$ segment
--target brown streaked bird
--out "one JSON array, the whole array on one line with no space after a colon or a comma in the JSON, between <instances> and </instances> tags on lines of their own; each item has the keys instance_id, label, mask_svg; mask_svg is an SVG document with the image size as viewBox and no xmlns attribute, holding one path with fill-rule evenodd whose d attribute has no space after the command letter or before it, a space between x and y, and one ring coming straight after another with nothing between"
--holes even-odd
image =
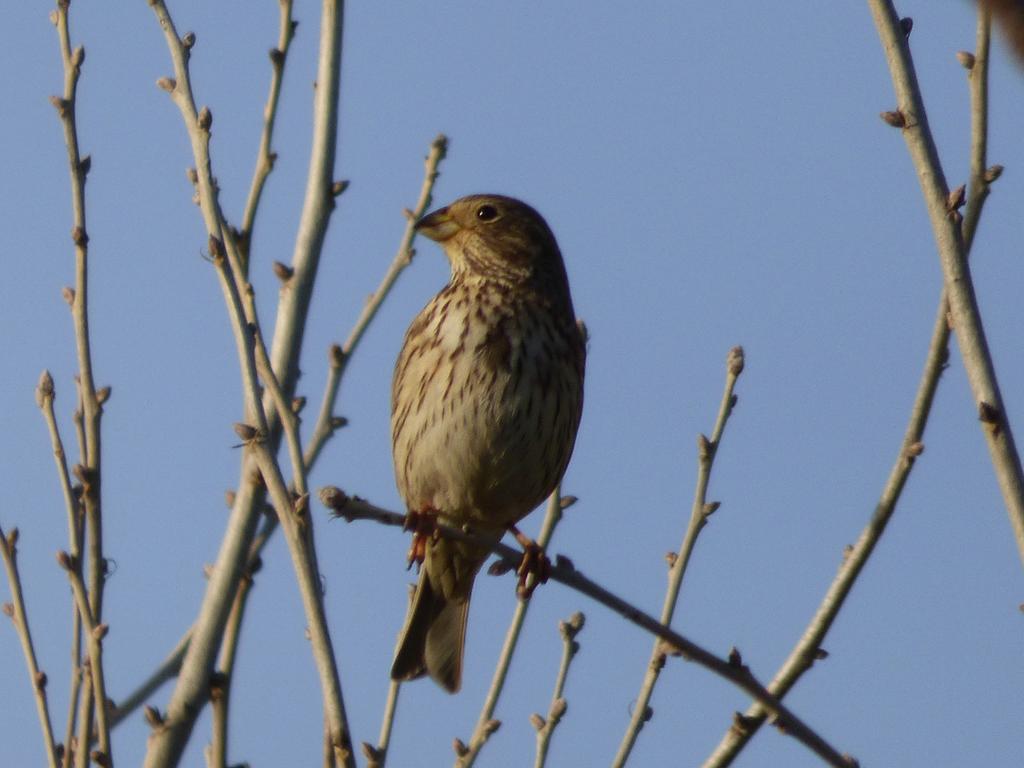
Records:
<instances>
[{"instance_id":1,"label":"brown streaked bird","mask_svg":"<svg viewBox=\"0 0 1024 768\"><path fill-rule=\"evenodd\" d=\"M553 233L535 209L513 198L489 194L464 197L418 221L417 231L442 245L451 265L451 282L433 298L410 325L395 367L392 395L392 443L397 485L412 520L434 517L441 522L499 538L547 497L562 477L571 456L582 411L585 343L575 318L565 268ZM449 693L460 689L468 608L474 579L489 551L463 543L419 535L415 536L410 558L422 559L420 576L396 650L391 676L402 681L428 674Z\"/></svg>"}]
</instances>

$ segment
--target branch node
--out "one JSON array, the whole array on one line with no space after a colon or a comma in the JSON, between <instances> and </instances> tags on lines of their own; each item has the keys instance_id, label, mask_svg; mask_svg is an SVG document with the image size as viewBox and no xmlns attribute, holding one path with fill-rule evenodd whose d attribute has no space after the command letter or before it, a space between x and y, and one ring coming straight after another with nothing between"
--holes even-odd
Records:
<instances>
[{"instance_id":1,"label":"branch node","mask_svg":"<svg viewBox=\"0 0 1024 768\"><path fill-rule=\"evenodd\" d=\"M701 463L707 462L710 458L713 450L713 446L707 437L701 433L697 437L698 456Z\"/></svg>"},{"instance_id":2,"label":"branch node","mask_svg":"<svg viewBox=\"0 0 1024 768\"><path fill-rule=\"evenodd\" d=\"M999 433L1002 417L1002 415L998 409L985 401L981 401L978 408L979 420L985 424L996 433Z\"/></svg>"},{"instance_id":3,"label":"branch node","mask_svg":"<svg viewBox=\"0 0 1024 768\"><path fill-rule=\"evenodd\" d=\"M246 443L254 442L259 436L259 430L252 426L244 423L234 423L233 428L237 436Z\"/></svg>"},{"instance_id":4,"label":"branch node","mask_svg":"<svg viewBox=\"0 0 1024 768\"><path fill-rule=\"evenodd\" d=\"M326 486L319 491L319 498L322 504L333 512L336 517L344 517L344 510L349 501L349 497L340 488L333 486Z\"/></svg>"},{"instance_id":5,"label":"branch node","mask_svg":"<svg viewBox=\"0 0 1024 768\"><path fill-rule=\"evenodd\" d=\"M43 408L46 404L54 399L55 395L54 383L51 375L48 370L44 369L40 376L36 390L36 402L38 407Z\"/></svg>"},{"instance_id":6,"label":"branch node","mask_svg":"<svg viewBox=\"0 0 1024 768\"><path fill-rule=\"evenodd\" d=\"M577 634L581 631L585 623L585 615L581 612L576 612L567 619L559 622L559 631L562 638L567 640L571 640L575 638Z\"/></svg>"},{"instance_id":7,"label":"branch node","mask_svg":"<svg viewBox=\"0 0 1024 768\"><path fill-rule=\"evenodd\" d=\"M896 128L903 128L907 127L907 123L905 115L899 110L893 111L885 111L880 113L880 118L889 125Z\"/></svg>"},{"instance_id":8,"label":"branch node","mask_svg":"<svg viewBox=\"0 0 1024 768\"><path fill-rule=\"evenodd\" d=\"M744 356L744 351L742 346L737 345L730 350L727 357L727 369L732 376L737 377L741 374L744 368L745 361Z\"/></svg>"},{"instance_id":9,"label":"branch node","mask_svg":"<svg viewBox=\"0 0 1024 768\"><path fill-rule=\"evenodd\" d=\"M291 267L279 261L274 261L272 264L272 268L275 275L282 283L286 283L294 276L294 269Z\"/></svg>"},{"instance_id":10,"label":"branch node","mask_svg":"<svg viewBox=\"0 0 1024 768\"><path fill-rule=\"evenodd\" d=\"M966 199L966 185L961 185L950 191L946 200L946 207L947 213L951 216L964 206Z\"/></svg>"},{"instance_id":11,"label":"branch node","mask_svg":"<svg viewBox=\"0 0 1024 768\"><path fill-rule=\"evenodd\" d=\"M575 572L575 566L571 559L565 555L557 554L555 557L554 567L559 569L563 569L571 572Z\"/></svg>"},{"instance_id":12,"label":"branch node","mask_svg":"<svg viewBox=\"0 0 1024 768\"><path fill-rule=\"evenodd\" d=\"M146 705L143 710L145 719L150 726L155 729L160 728L165 724L165 718L157 707L150 705Z\"/></svg>"},{"instance_id":13,"label":"branch node","mask_svg":"<svg viewBox=\"0 0 1024 768\"><path fill-rule=\"evenodd\" d=\"M733 716L733 720L731 728L741 735L745 736L750 734L752 729L756 723L756 719L747 716L739 712L734 712Z\"/></svg>"},{"instance_id":14,"label":"branch node","mask_svg":"<svg viewBox=\"0 0 1024 768\"><path fill-rule=\"evenodd\" d=\"M378 749L367 742L361 742L361 748L364 755L371 764L379 764L384 754L382 750Z\"/></svg>"},{"instance_id":15,"label":"branch node","mask_svg":"<svg viewBox=\"0 0 1024 768\"><path fill-rule=\"evenodd\" d=\"M75 561L73 557L65 551L62 550L57 552L56 557L59 566L64 570L69 572L73 570Z\"/></svg>"},{"instance_id":16,"label":"branch node","mask_svg":"<svg viewBox=\"0 0 1024 768\"><path fill-rule=\"evenodd\" d=\"M58 96L50 96L50 102L55 108L62 119L67 117L69 113L70 103L69 101Z\"/></svg>"},{"instance_id":17,"label":"branch node","mask_svg":"<svg viewBox=\"0 0 1024 768\"><path fill-rule=\"evenodd\" d=\"M208 106L203 106L199 113L197 123L200 129L206 132L210 131L212 124L212 113Z\"/></svg>"},{"instance_id":18,"label":"branch node","mask_svg":"<svg viewBox=\"0 0 1024 768\"><path fill-rule=\"evenodd\" d=\"M906 457L911 458L915 458L921 455L925 449L923 442L919 441L912 443L906 447L905 452Z\"/></svg>"}]
</instances>

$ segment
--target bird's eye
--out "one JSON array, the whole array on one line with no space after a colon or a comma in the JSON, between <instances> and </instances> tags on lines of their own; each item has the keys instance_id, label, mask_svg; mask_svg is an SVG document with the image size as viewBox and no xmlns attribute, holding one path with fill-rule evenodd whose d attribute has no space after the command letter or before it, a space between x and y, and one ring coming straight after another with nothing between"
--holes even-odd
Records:
<instances>
[{"instance_id":1,"label":"bird's eye","mask_svg":"<svg viewBox=\"0 0 1024 768\"><path fill-rule=\"evenodd\" d=\"M486 204L481 206L476 210L476 215L479 220L485 222L489 222L498 218L498 211L494 206Z\"/></svg>"}]
</instances>

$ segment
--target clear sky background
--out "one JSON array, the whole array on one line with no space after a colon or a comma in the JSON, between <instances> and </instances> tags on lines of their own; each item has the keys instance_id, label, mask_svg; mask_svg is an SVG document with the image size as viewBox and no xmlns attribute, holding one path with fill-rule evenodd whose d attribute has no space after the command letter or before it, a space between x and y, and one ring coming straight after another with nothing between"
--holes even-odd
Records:
<instances>
[{"instance_id":1,"label":"clear sky background","mask_svg":"<svg viewBox=\"0 0 1024 768\"><path fill-rule=\"evenodd\" d=\"M895 102L882 52L865 3L778 3L350 3L345 26L337 177L353 181L331 221L303 355L300 393L319 402L329 343L343 340L392 257L418 190L428 143L440 130L452 137L435 200L488 191L521 196L545 214L563 248L577 310L591 331L585 415L564 491L580 496L551 547L617 593L656 613L665 587L664 553L678 548L693 496L697 433L711 429L730 346L744 344L748 358L709 494L723 504L698 542L674 625L722 656L735 644L759 677L769 679L801 633L874 506L900 445L941 290L940 269L919 188L901 136L877 118ZM222 493L237 481L239 456L231 425L243 415L234 345L185 169L193 163L179 113L154 81L172 72L164 39L146 2L72 5L72 35L87 50L78 111L81 147L94 158L88 184L94 353L98 384L114 387L103 423L106 549L117 565L106 591L108 691L116 701L152 670L193 620L226 519ZM1023 573L955 347L917 465L890 527L824 645L831 655L803 678L786 702L833 743L870 766L1008 766L1024 764ZM72 444L74 339L60 287L73 282L68 183L61 127L47 98L61 89L60 63L47 3L1 3L0 119L0 524L21 529L20 558L32 623L58 732L63 733L68 673L69 599L52 553L66 546L65 515L33 389L42 368L54 372L65 438ZM651 637L574 592L550 584L536 594L498 717L504 722L477 765L516 768L533 762L532 711L546 712L561 650L556 621L582 609L588 618L567 686L568 713L554 736L550 766L606 765L620 741L650 653ZM288 554L280 536L269 548L250 603L237 667L230 758L260 766L319 765L322 706ZM406 605L405 535L371 524L330 523L317 503L317 544L354 740L376 741L394 640ZM227 214L237 222L248 188L277 30L275 1L180 2L170 6L180 30L198 34L192 60L197 99L214 111L212 154ZM1024 77L998 40L993 49L990 162L1007 166L984 211L974 255L977 286L1011 421L1024 431L1024 358L1021 354ZM390 374L406 325L448 276L441 249L424 241L348 369L338 408L352 423L332 440L310 479L314 488L333 483L396 510L388 421ZM463 692L451 698L426 681L402 689L390 766L449 765L452 737L469 738L515 601L512 579L479 578L471 615ZM287 66L272 174L255 234L253 275L263 322L270 326L278 287L269 263L290 260L307 163L319 4L305 0L295 6L300 25ZM911 43L950 184L966 181L969 120L966 76L953 53L974 47L974 6L960 0L920 0L899 6L915 23ZM631 764L696 766L710 751L749 698L698 667L673 659L661 679ZM0 625L0 738L5 766L42 764L38 726L16 634ZM740 766L817 766L818 760L792 739L765 729L737 762ZM119 765L139 764L148 732L140 714L115 732ZM200 767L210 721L202 718L183 764ZM169 685L151 703L166 707Z\"/></svg>"}]
</instances>

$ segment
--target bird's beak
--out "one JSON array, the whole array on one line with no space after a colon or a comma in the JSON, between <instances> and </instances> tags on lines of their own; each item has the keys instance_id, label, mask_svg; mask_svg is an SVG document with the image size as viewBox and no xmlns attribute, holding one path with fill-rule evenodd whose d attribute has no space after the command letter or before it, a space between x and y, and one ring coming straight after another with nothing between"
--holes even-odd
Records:
<instances>
[{"instance_id":1,"label":"bird's beak","mask_svg":"<svg viewBox=\"0 0 1024 768\"><path fill-rule=\"evenodd\" d=\"M415 229L421 234L437 242L444 242L457 233L460 228L451 216L447 208L441 208L421 218L415 225Z\"/></svg>"}]
</instances>

